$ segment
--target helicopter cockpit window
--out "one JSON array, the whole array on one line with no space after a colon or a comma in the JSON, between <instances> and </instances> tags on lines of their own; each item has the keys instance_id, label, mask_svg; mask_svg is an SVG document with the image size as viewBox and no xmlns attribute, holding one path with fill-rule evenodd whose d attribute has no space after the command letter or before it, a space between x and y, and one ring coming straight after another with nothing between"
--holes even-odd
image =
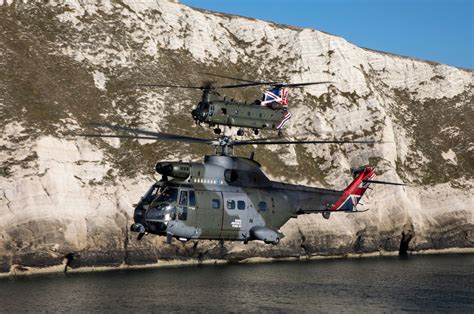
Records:
<instances>
[{"instance_id":1,"label":"helicopter cockpit window","mask_svg":"<svg viewBox=\"0 0 474 314\"><path fill-rule=\"evenodd\" d=\"M187 218L187 214L188 196L188 191L182 190L181 190L179 198L179 205L177 208L178 219L180 220L184 220L184 222Z\"/></svg>"},{"instance_id":2,"label":"helicopter cockpit window","mask_svg":"<svg viewBox=\"0 0 474 314\"><path fill-rule=\"evenodd\" d=\"M267 209L267 203L265 201L261 201L260 203L259 201L258 207L260 211L266 211Z\"/></svg>"},{"instance_id":3,"label":"helicopter cockpit window","mask_svg":"<svg viewBox=\"0 0 474 314\"><path fill-rule=\"evenodd\" d=\"M245 203L245 201L238 200L240 201L237 202L237 206L239 210L244 210L246 208Z\"/></svg>"},{"instance_id":4,"label":"helicopter cockpit window","mask_svg":"<svg viewBox=\"0 0 474 314\"><path fill-rule=\"evenodd\" d=\"M187 206L188 204L188 191L181 191L180 195L179 204L180 205L182 205Z\"/></svg>"},{"instance_id":5,"label":"helicopter cockpit window","mask_svg":"<svg viewBox=\"0 0 474 314\"><path fill-rule=\"evenodd\" d=\"M220 200L218 199L213 199L212 202L212 208L215 209L219 209L220 207Z\"/></svg>"},{"instance_id":6,"label":"helicopter cockpit window","mask_svg":"<svg viewBox=\"0 0 474 314\"><path fill-rule=\"evenodd\" d=\"M172 203L177 201L178 189L174 188L166 187L159 192L159 196L155 199L155 202L163 202Z\"/></svg>"},{"instance_id":7,"label":"helicopter cockpit window","mask_svg":"<svg viewBox=\"0 0 474 314\"><path fill-rule=\"evenodd\" d=\"M149 189L143 198L144 201L149 203L150 202L155 198L157 193L159 189L159 186L155 184Z\"/></svg>"},{"instance_id":8,"label":"helicopter cockpit window","mask_svg":"<svg viewBox=\"0 0 474 314\"><path fill-rule=\"evenodd\" d=\"M196 206L195 193L194 191L189 191L189 206L194 207Z\"/></svg>"},{"instance_id":9,"label":"helicopter cockpit window","mask_svg":"<svg viewBox=\"0 0 474 314\"><path fill-rule=\"evenodd\" d=\"M227 209L233 210L234 208L235 210L236 205L234 200L227 200Z\"/></svg>"},{"instance_id":10,"label":"helicopter cockpit window","mask_svg":"<svg viewBox=\"0 0 474 314\"><path fill-rule=\"evenodd\" d=\"M209 104L207 103L201 103L203 102L199 103L198 108L202 110L208 110L209 108Z\"/></svg>"}]
</instances>

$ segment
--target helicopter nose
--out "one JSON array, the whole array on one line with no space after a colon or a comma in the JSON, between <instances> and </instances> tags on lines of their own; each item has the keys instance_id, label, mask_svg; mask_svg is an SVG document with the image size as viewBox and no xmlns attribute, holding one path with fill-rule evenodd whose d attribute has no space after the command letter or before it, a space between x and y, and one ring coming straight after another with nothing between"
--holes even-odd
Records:
<instances>
[{"instance_id":1,"label":"helicopter nose","mask_svg":"<svg viewBox=\"0 0 474 314\"><path fill-rule=\"evenodd\" d=\"M191 113L194 120L198 122L204 122L206 116L205 112L199 109L193 109Z\"/></svg>"}]
</instances>

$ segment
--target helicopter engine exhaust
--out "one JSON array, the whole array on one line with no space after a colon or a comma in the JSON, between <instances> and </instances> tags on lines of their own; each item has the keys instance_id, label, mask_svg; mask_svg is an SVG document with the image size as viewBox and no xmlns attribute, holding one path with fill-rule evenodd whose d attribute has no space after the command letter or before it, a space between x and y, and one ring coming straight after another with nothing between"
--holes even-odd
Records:
<instances>
[{"instance_id":1,"label":"helicopter engine exhaust","mask_svg":"<svg viewBox=\"0 0 474 314\"><path fill-rule=\"evenodd\" d=\"M168 176L176 178L180 178L185 179L189 177L190 173L190 168L189 163L177 162L158 162L155 167L156 172L164 176Z\"/></svg>"}]
</instances>

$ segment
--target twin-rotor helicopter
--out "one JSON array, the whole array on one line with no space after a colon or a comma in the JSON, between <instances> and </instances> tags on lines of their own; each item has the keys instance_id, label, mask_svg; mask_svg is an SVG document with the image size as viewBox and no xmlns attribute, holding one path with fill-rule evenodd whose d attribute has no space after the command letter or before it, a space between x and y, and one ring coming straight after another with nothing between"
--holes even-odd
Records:
<instances>
[{"instance_id":1,"label":"twin-rotor helicopter","mask_svg":"<svg viewBox=\"0 0 474 314\"><path fill-rule=\"evenodd\" d=\"M260 81L256 81L209 73L200 73L205 75L234 80L240 82L239 84L223 85L218 85L208 82L200 86L182 85L150 84L137 84L142 87L163 88L196 89L202 90L202 96L200 101L191 112L194 121L198 124L204 123L209 125L214 131L218 135L222 133L221 127L238 127L237 135L242 136L245 128L252 129L255 135L258 135L261 129L277 130L281 137L283 128L288 122L292 116L288 108L288 88L302 87L311 85L328 84L333 83L327 81L315 82L291 83L268 81L264 82ZM251 87L256 86L268 86L263 92L262 98L251 102L234 100L221 95L217 90L220 89L230 89Z\"/></svg>"},{"instance_id":2,"label":"twin-rotor helicopter","mask_svg":"<svg viewBox=\"0 0 474 314\"><path fill-rule=\"evenodd\" d=\"M260 240L268 244L278 244L284 236L279 229L290 219L303 214L320 214L328 220L332 213L340 212L353 213L362 211L358 206L363 195L371 184L384 184L401 185L405 184L374 180L375 174L371 167L364 166L351 169L352 181L344 190L337 190L289 184L270 180L262 170L253 153L248 158L233 156L234 147L253 145L364 145L368 144L379 145L384 143L371 140L294 140L265 138L245 140L236 140L221 134L220 126L239 127L237 135L242 136L244 127L251 129L257 134L260 129L281 130L291 117L288 108L288 94L285 88L332 83L325 82L287 83L255 81L213 74L208 75L237 80L239 84L217 86L210 84L199 86L151 84L140 84L147 87L200 89L203 93L201 100L192 112L193 119L198 123L207 123L219 137L212 139L165 133L109 124L96 125L100 132L77 135L96 138L118 138L129 140L169 141L212 146L216 149L215 154L204 156L204 162L159 161L154 169L162 178L153 184L134 208L134 222L130 228L141 240L146 233L166 236L168 244L175 238L182 241L195 240L243 241ZM262 85L270 87L263 92L263 98L250 103L229 100L218 93L217 89L239 88Z\"/></svg>"}]
</instances>

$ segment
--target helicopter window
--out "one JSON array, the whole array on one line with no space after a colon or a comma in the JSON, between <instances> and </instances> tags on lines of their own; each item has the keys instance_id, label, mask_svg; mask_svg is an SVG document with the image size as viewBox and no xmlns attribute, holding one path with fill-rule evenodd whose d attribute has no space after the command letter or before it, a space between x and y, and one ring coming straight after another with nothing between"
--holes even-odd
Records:
<instances>
[{"instance_id":1,"label":"helicopter window","mask_svg":"<svg viewBox=\"0 0 474 314\"><path fill-rule=\"evenodd\" d=\"M183 221L187 220L187 207L180 207L182 208L178 208L178 218L179 220L183 220Z\"/></svg>"},{"instance_id":2,"label":"helicopter window","mask_svg":"<svg viewBox=\"0 0 474 314\"><path fill-rule=\"evenodd\" d=\"M260 201L258 205L259 210L262 211L266 211L267 209L267 203L264 201Z\"/></svg>"},{"instance_id":3,"label":"helicopter window","mask_svg":"<svg viewBox=\"0 0 474 314\"><path fill-rule=\"evenodd\" d=\"M170 203L172 202L176 202L178 193L178 189L174 188L165 187L158 196L155 201L160 202L166 202Z\"/></svg>"},{"instance_id":4,"label":"helicopter window","mask_svg":"<svg viewBox=\"0 0 474 314\"><path fill-rule=\"evenodd\" d=\"M249 110L248 115L249 116L251 116L251 112Z\"/></svg>"},{"instance_id":5,"label":"helicopter window","mask_svg":"<svg viewBox=\"0 0 474 314\"><path fill-rule=\"evenodd\" d=\"M159 186L155 184L149 189L143 198L143 200L147 202L151 202L155 197L157 193L159 190Z\"/></svg>"},{"instance_id":6,"label":"helicopter window","mask_svg":"<svg viewBox=\"0 0 474 314\"><path fill-rule=\"evenodd\" d=\"M237 206L239 210L244 210L246 208L245 203L245 202L240 200L237 202Z\"/></svg>"},{"instance_id":7,"label":"helicopter window","mask_svg":"<svg viewBox=\"0 0 474 314\"><path fill-rule=\"evenodd\" d=\"M209 104L207 103L200 103L198 107L203 110L206 110L206 112L209 108Z\"/></svg>"},{"instance_id":8,"label":"helicopter window","mask_svg":"<svg viewBox=\"0 0 474 314\"><path fill-rule=\"evenodd\" d=\"M262 113L259 113L259 117L262 118Z\"/></svg>"},{"instance_id":9,"label":"helicopter window","mask_svg":"<svg viewBox=\"0 0 474 314\"><path fill-rule=\"evenodd\" d=\"M195 193L194 191L189 191L189 206L193 207L196 206Z\"/></svg>"},{"instance_id":10,"label":"helicopter window","mask_svg":"<svg viewBox=\"0 0 474 314\"><path fill-rule=\"evenodd\" d=\"M219 209L220 207L220 200L218 199L213 199L212 202L212 208L215 209Z\"/></svg>"},{"instance_id":11,"label":"helicopter window","mask_svg":"<svg viewBox=\"0 0 474 314\"><path fill-rule=\"evenodd\" d=\"M226 108L222 108L222 114L226 115L227 113L227 109Z\"/></svg>"},{"instance_id":12,"label":"helicopter window","mask_svg":"<svg viewBox=\"0 0 474 314\"><path fill-rule=\"evenodd\" d=\"M235 209L236 205L234 200L227 200L227 208L232 210Z\"/></svg>"},{"instance_id":13,"label":"helicopter window","mask_svg":"<svg viewBox=\"0 0 474 314\"><path fill-rule=\"evenodd\" d=\"M188 205L188 191L181 191L179 201L179 205Z\"/></svg>"}]
</instances>

